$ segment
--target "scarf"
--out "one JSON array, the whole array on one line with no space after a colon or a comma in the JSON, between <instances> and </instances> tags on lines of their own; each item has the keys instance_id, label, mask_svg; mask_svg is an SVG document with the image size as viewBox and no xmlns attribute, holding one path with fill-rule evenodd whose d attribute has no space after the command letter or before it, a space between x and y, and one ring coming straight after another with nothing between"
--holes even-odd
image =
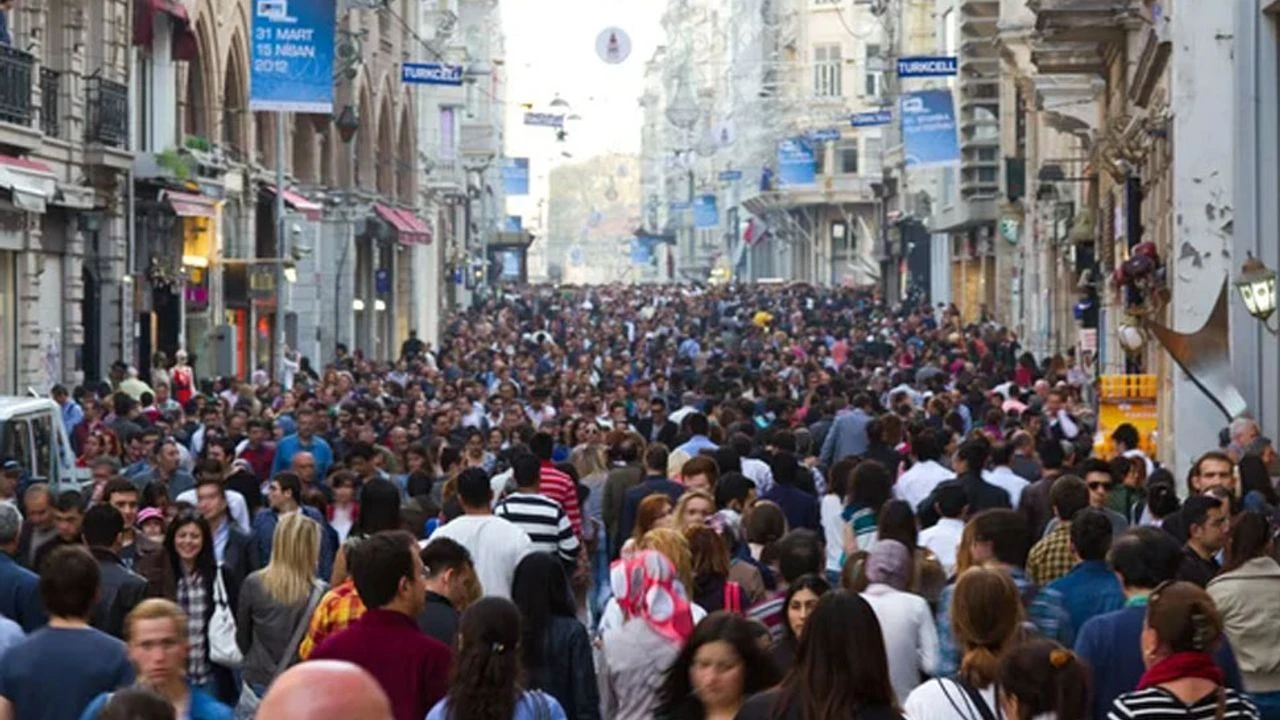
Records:
<instances>
[{"instance_id":1,"label":"scarf","mask_svg":"<svg viewBox=\"0 0 1280 720\"><path fill-rule=\"evenodd\" d=\"M1182 652L1173 654L1159 661L1147 669L1141 676L1137 689L1141 690L1183 678L1198 678L1211 681L1221 685L1225 679L1223 673L1210 654L1202 652Z\"/></svg>"},{"instance_id":2,"label":"scarf","mask_svg":"<svg viewBox=\"0 0 1280 720\"><path fill-rule=\"evenodd\" d=\"M638 552L628 558L615 561L611 567L611 587L615 598L626 619L641 618L656 632L669 640L681 645L688 639L693 629L691 606L671 561L657 551L648 550Z\"/></svg>"}]
</instances>

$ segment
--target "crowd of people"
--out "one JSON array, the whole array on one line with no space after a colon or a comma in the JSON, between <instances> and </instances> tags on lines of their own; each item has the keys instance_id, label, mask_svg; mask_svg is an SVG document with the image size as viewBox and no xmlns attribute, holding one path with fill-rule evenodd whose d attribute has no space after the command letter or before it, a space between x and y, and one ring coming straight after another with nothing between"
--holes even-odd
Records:
<instances>
[{"instance_id":1,"label":"crowd of people","mask_svg":"<svg viewBox=\"0 0 1280 720\"><path fill-rule=\"evenodd\" d=\"M22 461L6 459L0 481L0 720L319 719L394 720L880 720L1280 718L1280 565L1275 558L1277 454L1252 420L1237 420L1179 477L1147 456L1132 424L1110 433L1115 457L1096 457L1090 379L1072 355L1035 359L1006 328L962 322L954 308L911 303L888 308L863 291L798 286L693 288L531 288L498 293L449 319L438 348L411 337L395 362L377 362L342 347L319 373L300 361L283 381L198 378L181 352L144 379L121 367L109 383L51 391L89 483L77 490L34 483Z\"/></svg>"}]
</instances>

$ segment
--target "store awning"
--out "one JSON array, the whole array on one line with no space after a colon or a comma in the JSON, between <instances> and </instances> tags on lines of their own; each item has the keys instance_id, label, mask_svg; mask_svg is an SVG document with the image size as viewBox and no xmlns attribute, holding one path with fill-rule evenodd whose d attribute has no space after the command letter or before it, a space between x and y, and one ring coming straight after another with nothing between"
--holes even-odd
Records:
<instances>
[{"instance_id":1,"label":"store awning","mask_svg":"<svg viewBox=\"0 0 1280 720\"><path fill-rule=\"evenodd\" d=\"M153 20L158 15L167 16L171 23L172 45L173 60L191 61L198 57L198 49L197 42L188 11L182 0L134 0L135 13L133 39L133 45L149 47L154 37Z\"/></svg>"},{"instance_id":2,"label":"store awning","mask_svg":"<svg viewBox=\"0 0 1280 720\"><path fill-rule=\"evenodd\" d=\"M176 216L183 217L198 217L213 218L216 214L216 205L214 199L196 194L166 190L161 192L161 200L169 205Z\"/></svg>"},{"instance_id":3,"label":"store awning","mask_svg":"<svg viewBox=\"0 0 1280 720\"><path fill-rule=\"evenodd\" d=\"M46 211L47 204L55 198L57 191L57 178L53 171L46 165L35 160L0 154L0 189L9 190L14 205L25 211L42 214Z\"/></svg>"},{"instance_id":4,"label":"store awning","mask_svg":"<svg viewBox=\"0 0 1280 720\"><path fill-rule=\"evenodd\" d=\"M282 193L286 206L302 214L310 221L321 221L323 213L323 206L294 191L286 189ZM268 193L275 195L277 187L269 185L264 188Z\"/></svg>"},{"instance_id":5,"label":"store awning","mask_svg":"<svg viewBox=\"0 0 1280 720\"><path fill-rule=\"evenodd\" d=\"M430 244L432 239L430 231L426 224L411 211L398 209L387 205L375 203L373 206L376 214L385 221L396 229L400 242L404 244Z\"/></svg>"}]
</instances>

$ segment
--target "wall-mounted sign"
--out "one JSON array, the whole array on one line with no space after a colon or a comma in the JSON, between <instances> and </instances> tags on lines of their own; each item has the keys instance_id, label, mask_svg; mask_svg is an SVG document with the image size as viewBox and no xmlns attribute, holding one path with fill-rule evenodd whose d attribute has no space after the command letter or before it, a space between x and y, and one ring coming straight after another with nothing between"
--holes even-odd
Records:
<instances>
[{"instance_id":1,"label":"wall-mounted sign","mask_svg":"<svg viewBox=\"0 0 1280 720\"><path fill-rule=\"evenodd\" d=\"M461 86L463 82L463 66L454 66L437 63L403 63L402 68L402 82L408 84L418 84L452 86Z\"/></svg>"},{"instance_id":2,"label":"wall-mounted sign","mask_svg":"<svg viewBox=\"0 0 1280 720\"><path fill-rule=\"evenodd\" d=\"M958 65L957 58L953 56L918 56L900 58L897 64L898 76L902 78L915 77L949 77L956 76L958 72Z\"/></svg>"}]
</instances>

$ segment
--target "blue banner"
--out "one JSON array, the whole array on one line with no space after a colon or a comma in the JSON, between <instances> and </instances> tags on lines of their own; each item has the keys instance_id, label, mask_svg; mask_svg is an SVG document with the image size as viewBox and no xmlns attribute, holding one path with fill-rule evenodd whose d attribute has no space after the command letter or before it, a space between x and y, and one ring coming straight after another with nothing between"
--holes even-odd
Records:
<instances>
[{"instance_id":1,"label":"blue banner","mask_svg":"<svg viewBox=\"0 0 1280 720\"><path fill-rule=\"evenodd\" d=\"M904 94L899 100L906 166L911 167L923 167L941 165L957 162L960 156L953 96L949 89L937 89Z\"/></svg>"},{"instance_id":2,"label":"blue banner","mask_svg":"<svg viewBox=\"0 0 1280 720\"><path fill-rule=\"evenodd\" d=\"M867 127L872 127L886 125L892 122L892 112L887 110L857 113L851 116L851 125L856 128Z\"/></svg>"},{"instance_id":3,"label":"blue banner","mask_svg":"<svg viewBox=\"0 0 1280 720\"><path fill-rule=\"evenodd\" d=\"M507 215L504 221L503 232L510 233L519 233L523 232L523 220L521 216L517 215Z\"/></svg>"},{"instance_id":4,"label":"blue banner","mask_svg":"<svg viewBox=\"0 0 1280 720\"><path fill-rule=\"evenodd\" d=\"M839 141L842 136L840 129L830 128L813 131L809 134L809 139L814 142L830 142Z\"/></svg>"},{"instance_id":5,"label":"blue banner","mask_svg":"<svg viewBox=\"0 0 1280 720\"><path fill-rule=\"evenodd\" d=\"M454 66L437 63L403 63L402 68L402 82L408 84L419 84L453 86L457 87L463 85L463 66Z\"/></svg>"},{"instance_id":6,"label":"blue banner","mask_svg":"<svg viewBox=\"0 0 1280 720\"><path fill-rule=\"evenodd\" d=\"M652 265L654 261L654 255L655 243L651 238L645 237L637 237L631 241L630 250L630 259L633 264L642 265Z\"/></svg>"},{"instance_id":7,"label":"blue banner","mask_svg":"<svg viewBox=\"0 0 1280 720\"><path fill-rule=\"evenodd\" d=\"M814 149L810 141L804 138L792 138L779 142L777 152L778 169L777 174L777 183L779 188L802 186L810 186L816 184L816 161Z\"/></svg>"},{"instance_id":8,"label":"blue banner","mask_svg":"<svg viewBox=\"0 0 1280 720\"><path fill-rule=\"evenodd\" d=\"M719 173L718 177L721 182L733 182L741 180L743 176L743 172L740 170L724 170Z\"/></svg>"},{"instance_id":9,"label":"blue banner","mask_svg":"<svg viewBox=\"0 0 1280 720\"><path fill-rule=\"evenodd\" d=\"M254 0L255 13L252 19L252 33L249 108L254 111L269 111L332 114L334 101L335 0Z\"/></svg>"},{"instance_id":10,"label":"blue banner","mask_svg":"<svg viewBox=\"0 0 1280 720\"><path fill-rule=\"evenodd\" d=\"M958 71L957 57L952 56L922 56L900 58L897 64L898 76L902 78L915 77L949 77L956 76Z\"/></svg>"},{"instance_id":11,"label":"blue banner","mask_svg":"<svg viewBox=\"0 0 1280 720\"><path fill-rule=\"evenodd\" d=\"M694 224L697 229L713 229L719 226L719 218L716 195L710 194L704 194L696 197L693 204Z\"/></svg>"},{"instance_id":12,"label":"blue banner","mask_svg":"<svg viewBox=\"0 0 1280 720\"><path fill-rule=\"evenodd\" d=\"M504 158L502 170L504 194L508 196L523 196L529 194L529 158Z\"/></svg>"}]
</instances>

